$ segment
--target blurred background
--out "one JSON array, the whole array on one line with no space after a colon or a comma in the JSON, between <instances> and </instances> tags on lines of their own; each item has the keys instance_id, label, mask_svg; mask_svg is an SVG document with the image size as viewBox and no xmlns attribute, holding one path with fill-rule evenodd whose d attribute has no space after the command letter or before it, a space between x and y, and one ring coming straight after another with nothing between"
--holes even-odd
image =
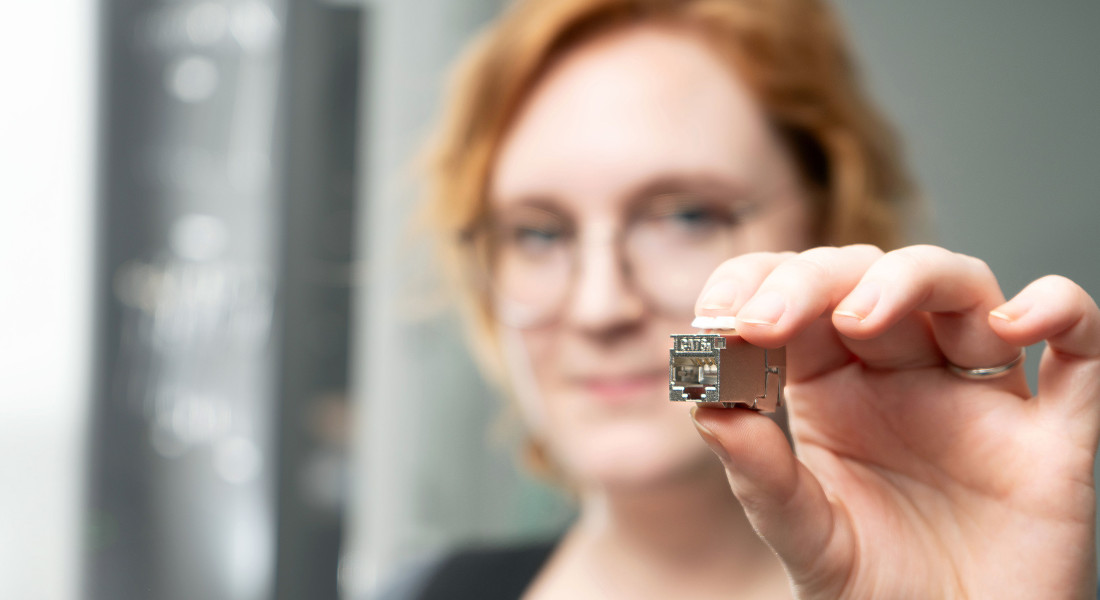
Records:
<instances>
[{"instance_id":1,"label":"blurred background","mask_svg":"<svg viewBox=\"0 0 1100 600\"><path fill-rule=\"evenodd\" d=\"M428 235L414 226L416 179L410 163L438 108L446 68L463 45L503 4L494 0L59 0L8 5L0 22L0 554L0 598L176 599L365 598L405 569L456 543L549 536L571 517L569 503L516 469L508 420L466 354L456 316L440 294ZM988 260L1009 295L1045 273L1063 273L1100 295L1096 226L1100 221L1100 79L1093 63L1100 52L1100 5L1090 0L885 3L868 0L835 1L852 36L870 87L900 128L929 204L930 240Z\"/></svg>"}]
</instances>

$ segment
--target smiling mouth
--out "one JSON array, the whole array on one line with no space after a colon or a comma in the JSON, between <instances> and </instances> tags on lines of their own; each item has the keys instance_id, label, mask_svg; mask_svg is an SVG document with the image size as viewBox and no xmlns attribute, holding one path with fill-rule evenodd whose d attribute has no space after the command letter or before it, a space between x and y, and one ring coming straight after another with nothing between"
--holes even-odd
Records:
<instances>
[{"instance_id":1,"label":"smiling mouth","mask_svg":"<svg viewBox=\"0 0 1100 600\"><path fill-rule=\"evenodd\" d=\"M579 386L587 393L605 403L618 404L652 398L657 390L668 384L668 373L662 370L618 375L600 375L578 378Z\"/></svg>"}]
</instances>

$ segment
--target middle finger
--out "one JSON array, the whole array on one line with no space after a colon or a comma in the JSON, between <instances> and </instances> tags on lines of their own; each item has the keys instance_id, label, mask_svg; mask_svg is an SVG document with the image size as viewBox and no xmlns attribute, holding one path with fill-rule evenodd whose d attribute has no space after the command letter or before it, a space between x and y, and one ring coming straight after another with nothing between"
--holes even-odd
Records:
<instances>
[{"instance_id":1,"label":"middle finger","mask_svg":"<svg viewBox=\"0 0 1100 600\"><path fill-rule=\"evenodd\" d=\"M857 286L840 304L834 313L833 323L844 336L860 340L876 340L876 346L904 346L908 341L895 325L919 311L926 313L938 350L947 361L966 368L987 367L1006 363L1018 356L1019 348L1007 343L994 333L988 324L988 311L1003 303L1004 298L996 279L987 265L978 259L930 246L915 246L888 253L869 267Z\"/></svg>"}]
</instances>

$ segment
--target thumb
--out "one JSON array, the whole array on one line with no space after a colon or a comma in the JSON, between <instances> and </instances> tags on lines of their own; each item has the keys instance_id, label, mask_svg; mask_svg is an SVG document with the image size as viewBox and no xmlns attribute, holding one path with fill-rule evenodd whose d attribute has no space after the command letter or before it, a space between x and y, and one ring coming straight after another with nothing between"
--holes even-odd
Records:
<instances>
[{"instance_id":1,"label":"thumb","mask_svg":"<svg viewBox=\"0 0 1100 600\"><path fill-rule=\"evenodd\" d=\"M834 586L842 587L851 557L850 527L843 511L834 508L817 479L795 456L782 430L769 418L752 410L696 407L691 416L699 433L724 464L732 491L741 503L754 528L779 556L796 586L823 592Z\"/></svg>"}]
</instances>

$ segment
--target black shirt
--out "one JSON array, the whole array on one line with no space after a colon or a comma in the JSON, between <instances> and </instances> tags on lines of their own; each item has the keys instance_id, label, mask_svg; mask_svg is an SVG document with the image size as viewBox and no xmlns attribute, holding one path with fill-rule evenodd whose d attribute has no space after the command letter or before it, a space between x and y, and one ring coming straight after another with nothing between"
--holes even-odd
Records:
<instances>
[{"instance_id":1,"label":"black shirt","mask_svg":"<svg viewBox=\"0 0 1100 600\"><path fill-rule=\"evenodd\" d=\"M521 597L546 562L558 543L553 541L506 547L468 549L459 551L444 558L427 574L419 588L411 597L417 600L431 600L442 599L513 600Z\"/></svg>"}]
</instances>

